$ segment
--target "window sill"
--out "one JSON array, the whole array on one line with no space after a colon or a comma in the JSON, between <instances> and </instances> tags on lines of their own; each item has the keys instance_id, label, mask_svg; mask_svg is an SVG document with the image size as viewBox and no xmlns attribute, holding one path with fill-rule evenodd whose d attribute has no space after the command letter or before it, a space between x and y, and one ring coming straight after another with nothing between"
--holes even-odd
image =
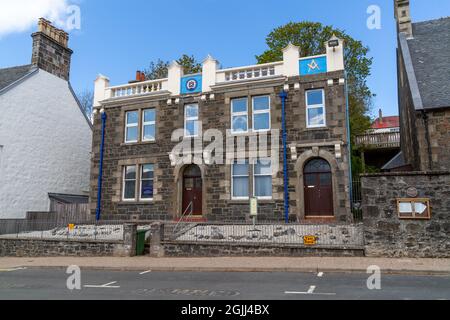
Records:
<instances>
[{"instance_id":1,"label":"window sill","mask_svg":"<svg viewBox=\"0 0 450 320\"><path fill-rule=\"evenodd\" d=\"M326 126L314 127L308 127L307 125L306 130L310 131L314 131L327 130L329 129L328 126L324 125Z\"/></svg>"},{"instance_id":2,"label":"window sill","mask_svg":"<svg viewBox=\"0 0 450 320\"><path fill-rule=\"evenodd\" d=\"M153 140L149 141L145 141L129 143L121 143L122 148L124 146L132 146L141 145L152 144L156 144L156 140Z\"/></svg>"},{"instance_id":3,"label":"window sill","mask_svg":"<svg viewBox=\"0 0 450 320\"><path fill-rule=\"evenodd\" d=\"M154 202L153 198L152 200L148 200L132 201L123 201L118 202L118 205L138 205L153 204Z\"/></svg>"},{"instance_id":4,"label":"window sill","mask_svg":"<svg viewBox=\"0 0 450 320\"><path fill-rule=\"evenodd\" d=\"M231 199L230 202L234 204L248 204L250 203L250 199ZM258 204L265 203L273 203L274 201L274 199L272 198L266 198L262 199L258 199Z\"/></svg>"}]
</instances>

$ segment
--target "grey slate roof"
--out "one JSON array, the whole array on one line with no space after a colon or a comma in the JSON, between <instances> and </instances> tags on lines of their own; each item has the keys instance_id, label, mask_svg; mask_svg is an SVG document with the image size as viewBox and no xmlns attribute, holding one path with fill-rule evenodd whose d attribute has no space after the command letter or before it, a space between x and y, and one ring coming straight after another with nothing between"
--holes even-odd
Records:
<instances>
[{"instance_id":1,"label":"grey slate roof","mask_svg":"<svg viewBox=\"0 0 450 320\"><path fill-rule=\"evenodd\" d=\"M450 17L440 19L427 21L413 24L413 38L407 40L413 66L424 109L446 107L450 107Z\"/></svg>"},{"instance_id":2,"label":"grey slate roof","mask_svg":"<svg viewBox=\"0 0 450 320\"><path fill-rule=\"evenodd\" d=\"M5 89L9 86L31 73L38 69L33 65L26 65L22 66L18 66L9 68L0 69L0 92Z\"/></svg>"},{"instance_id":3,"label":"grey slate roof","mask_svg":"<svg viewBox=\"0 0 450 320\"><path fill-rule=\"evenodd\" d=\"M89 198L88 196L78 195L58 194L53 193L49 193L48 195L51 200L54 200L61 203L70 204L82 204L87 203L89 202Z\"/></svg>"},{"instance_id":4,"label":"grey slate roof","mask_svg":"<svg viewBox=\"0 0 450 320\"><path fill-rule=\"evenodd\" d=\"M391 170L404 166L406 163L403 154L403 152L400 152L380 169L385 170Z\"/></svg>"}]
</instances>

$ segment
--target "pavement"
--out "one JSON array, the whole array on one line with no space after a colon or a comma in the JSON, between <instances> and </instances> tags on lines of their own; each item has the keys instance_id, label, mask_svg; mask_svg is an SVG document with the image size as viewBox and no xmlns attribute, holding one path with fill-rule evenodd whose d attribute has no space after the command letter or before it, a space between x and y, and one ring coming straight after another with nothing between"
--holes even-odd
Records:
<instances>
[{"instance_id":1,"label":"pavement","mask_svg":"<svg viewBox=\"0 0 450 320\"><path fill-rule=\"evenodd\" d=\"M450 259L410 259L351 257L303 257L299 258L285 257L247 257L181 258L155 258L145 256L128 258L112 257L72 257L26 258L0 257L0 271L18 268L36 268L40 269L51 268L66 268L71 265L76 265L83 269L96 270L123 271L144 271L148 270L163 272L291 272L295 273L302 272L334 272L338 273L357 272L366 273L369 266L378 266L383 274L445 275L450 275Z\"/></svg>"}]
</instances>

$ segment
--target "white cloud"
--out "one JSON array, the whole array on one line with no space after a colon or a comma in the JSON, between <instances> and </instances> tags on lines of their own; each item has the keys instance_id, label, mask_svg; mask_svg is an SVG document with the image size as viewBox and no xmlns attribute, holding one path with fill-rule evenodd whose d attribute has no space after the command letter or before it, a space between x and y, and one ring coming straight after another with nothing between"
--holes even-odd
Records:
<instances>
[{"instance_id":1,"label":"white cloud","mask_svg":"<svg viewBox=\"0 0 450 320\"><path fill-rule=\"evenodd\" d=\"M0 37L12 33L28 31L37 25L37 22L40 17L44 17L51 21L58 27L64 27L64 22L63 20L67 13L67 9L70 5L67 0L0 0Z\"/></svg>"}]
</instances>

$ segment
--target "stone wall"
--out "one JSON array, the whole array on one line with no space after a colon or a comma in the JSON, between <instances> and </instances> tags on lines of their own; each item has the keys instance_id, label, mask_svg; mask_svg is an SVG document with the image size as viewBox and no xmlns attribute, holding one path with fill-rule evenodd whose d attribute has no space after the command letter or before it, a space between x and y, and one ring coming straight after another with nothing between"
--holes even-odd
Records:
<instances>
[{"instance_id":1,"label":"stone wall","mask_svg":"<svg viewBox=\"0 0 450 320\"><path fill-rule=\"evenodd\" d=\"M105 256L128 257L136 255L136 239L137 225L133 224L124 224L124 236L123 241L101 240L87 240L69 239L65 240L55 239L32 239L4 237L0 237L0 257L48 257L65 256L88 257L101 257Z\"/></svg>"},{"instance_id":2,"label":"stone wall","mask_svg":"<svg viewBox=\"0 0 450 320\"><path fill-rule=\"evenodd\" d=\"M129 256L129 252L125 248L123 242L99 241L87 241L79 240L75 241L69 240L64 241L58 240L34 239L2 239L0 236L0 257L43 257L66 256L88 257L97 256Z\"/></svg>"},{"instance_id":3,"label":"stone wall","mask_svg":"<svg viewBox=\"0 0 450 320\"><path fill-rule=\"evenodd\" d=\"M445 109L437 109L427 112L428 120L428 125L429 131L431 152L432 170L450 170L450 107Z\"/></svg>"},{"instance_id":4,"label":"stone wall","mask_svg":"<svg viewBox=\"0 0 450 320\"><path fill-rule=\"evenodd\" d=\"M102 204L103 218L108 219L128 219L134 215L140 220L171 220L181 216L181 188L183 168L172 166L168 155L177 143L170 141L173 131L184 127L184 104L199 103L199 119L203 124L203 133L208 129L217 129L224 134L231 128L230 99L237 97L250 97L258 95L269 95L271 99L271 128L281 130L281 100L278 95L283 89L285 81L281 79L265 85L257 84L224 89L214 89L214 100L201 100L201 95L180 96L180 103L167 104L168 96L150 97L129 101L112 102L105 105L107 117L105 144ZM334 213L337 221L348 222L352 220L350 211L349 186L345 91L343 86L338 84L337 79L344 77L341 71L304 77L294 77L289 79L289 95L286 106L287 120L290 211L290 221L299 221L305 218L303 203L300 198L303 194L303 165L309 160L315 157L325 157L333 167ZM249 201L236 201L231 198L231 168L230 164L216 165L205 165L201 166L203 182L203 218L212 221L245 221L249 219ZM154 200L150 202L122 202L122 183L123 165L154 163ZM147 108L156 108L156 141L131 144L124 144L125 111L140 110ZM282 144L280 134L277 141L280 147L278 157L279 169L272 179L272 200L259 201L260 220L271 221L284 221ZM325 88L326 116L327 128L306 128L305 91L314 88ZM100 151L101 127L100 114L96 114L95 119L93 141L93 151L91 177L91 209L94 214L96 206L98 173ZM244 135L247 146L251 133ZM335 80L333 86L328 85L328 79ZM250 177L249 188L251 194L253 185ZM206 141L202 144L205 148L210 143ZM251 116L249 112L249 125L251 125ZM272 141L269 133L268 142Z\"/></svg>"},{"instance_id":5,"label":"stone wall","mask_svg":"<svg viewBox=\"0 0 450 320\"><path fill-rule=\"evenodd\" d=\"M306 247L283 245L265 245L257 244L253 245L247 244L206 244L192 243L166 242L164 245L164 256L171 257L222 257L235 256L258 257L262 256L275 257L293 257L316 256L327 257L349 256L353 257L358 256L364 256L364 250L361 248L346 248Z\"/></svg>"},{"instance_id":6,"label":"stone wall","mask_svg":"<svg viewBox=\"0 0 450 320\"><path fill-rule=\"evenodd\" d=\"M365 244L366 256L401 257L450 257L450 172L436 172L432 173L416 172L414 173L398 173L365 175L361 177L363 199L362 200ZM397 198L412 198L406 194L409 187L417 188L419 198L429 198L431 207L431 220L407 220L399 219L397 209Z\"/></svg>"}]
</instances>

